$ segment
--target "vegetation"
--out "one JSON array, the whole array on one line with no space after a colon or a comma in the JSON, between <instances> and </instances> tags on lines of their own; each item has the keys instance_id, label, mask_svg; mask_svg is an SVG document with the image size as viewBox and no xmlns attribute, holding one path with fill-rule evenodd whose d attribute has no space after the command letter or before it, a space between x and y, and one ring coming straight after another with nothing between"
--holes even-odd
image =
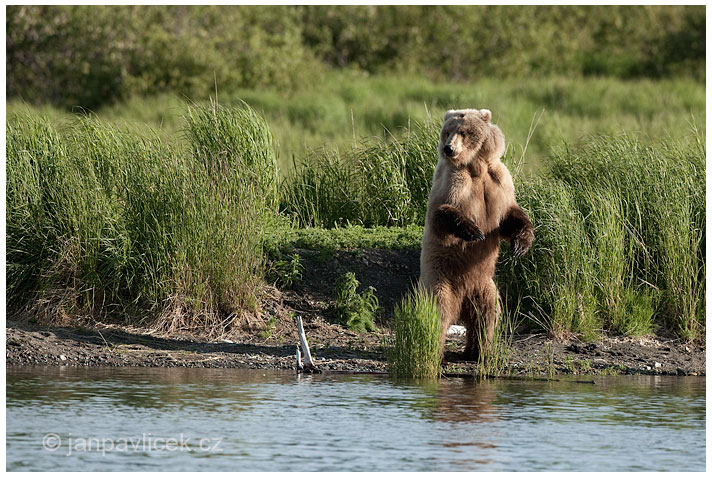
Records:
<instances>
[{"instance_id":1,"label":"vegetation","mask_svg":"<svg viewBox=\"0 0 712 478\"><path fill-rule=\"evenodd\" d=\"M259 339L266 340L270 338L274 333L276 329L277 319L276 317L271 317L266 321L265 328L258 333Z\"/></svg>"},{"instance_id":2,"label":"vegetation","mask_svg":"<svg viewBox=\"0 0 712 478\"><path fill-rule=\"evenodd\" d=\"M559 337L574 334L590 340L605 332L636 336L670 329L688 340L705 335L705 273L705 6L596 7L592 6L354 6L205 7L182 6L8 6L7 11L7 298L10 311L30 310L43 321L111 320L152 325L166 331L197 329L222 333L240 325L243 315L260 309L260 289L265 278L287 288L301 279L302 264L292 248L317 249L326 254L344 248L418 249L434 167L440 118L447 108L490 107L509 144L504 159L515 177L518 201L531 214L538 238L525 258L513 258L505 245L497 278L507 309L526 318L525 324ZM348 276L337 291L342 322L359 330L371 330L377 303L373 291L357 292L357 278ZM397 312L402 317L428 312L427 300L417 295Z\"/></svg>"},{"instance_id":3,"label":"vegetation","mask_svg":"<svg viewBox=\"0 0 712 478\"><path fill-rule=\"evenodd\" d=\"M400 226L423 223L426 214L422 206L426 204L435 163L439 131L431 121L424 126L416 125L399 139L375 144L369 147L356 145L354 149L342 157L324 150L314 154L297 167L293 175L286 179L282 199L282 212L295 218L299 226L331 226L352 223L368 226Z\"/></svg>"},{"instance_id":4,"label":"vegetation","mask_svg":"<svg viewBox=\"0 0 712 478\"><path fill-rule=\"evenodd\" d=\"M529 211L536 226L537 240L528 255L516 261L506 255L500 269L499 282L509 290L508 296L521 300L522 309L533 320L559 336L572 332L594 339L604 329L631 335L644 334L662 326L689 338L697 337L704 329L704 297L705 275L704 240L706 233L705 210L705 151L703 138L695 134L685 143L669 141L658 147L647 146L629 136L592 138L582 149L564 149L551 159L549 176L518 183L518 201Z\"/></svg>"},{"instance_id":5,"label":"vegetation","mask_svg":"<svg viewBox=\"0 0 712 478\"><path fill-rule=\"evenodd\" d=\"M375 327L374 320L380 309L379 303L374 288L370 286L360 294L358 292L359 282L356 278L354 272L346 272L337 282L334 291L336 302L335 310L337 321L349 329L358 332L374 331Z\"/></svg>"},{"instance_id":6,"label":"vegetation","mask_svg":"<svg viewBox=\"0 0 712 478\"><path fill-rule=\"evenodd\" d=\"M391 326L393 334L389 348L389 373L395 377L410 378L437 378L440 373L442 352L440 345L441 321L436 299L432 294L417 289L396 306Z\"/></svg>"},{"instance_id":7,"label":"vegetation","mask_svg":"<svg viewBox=\"0 0 712 478\"><path fill-rule=\"evenodd\" d=\"M304 268L301 263L299 254L294 253L290 256L280 254L280 258L273 261L271 263L267 269L267 278L282 287L288 288L302 280L302 273Z\"/></svg>"},{"instance_id":8,"label":"vegetation","mask_svg":"<svg viewBox=\"0 0 712 478\"><path fill-rule=\"evenodd\" d=\"M678 76L682 74L705 79L705 6L233 6L36 6L7 7L7 94L66 107L78 106L94 108L133 96L170 92L189 97L207 97L216 83L231 90L266 86L286 90L314 82L319 73L331 68L347 68L371 74L396 71L426 76L434 80L477 80L494 77L527 78L557 75L576 77L589 75L625 78Z\"/></svg>"},{"instance_id":9,"label":"vegetation","mask_svg":"<svg viewBox=\"0 0 712 478\"><path fill-rule=\"evenodd\" d=\"M581 146L589 135L615 135L623 131L634 133L650 143L667 136L680 138L686 135L686 125L693 120L703 130L705 125L705 83L683 78L652 80L647 79L631 80L593 77L575 78L557 77L517 79L486 78L461 82L446 80L435 82L414 74L388 74L371 76L349 71L330 71L321 80L299 87L292 91L266 85L253 89L242 88L226 90L227 86L220 82L219 104L239 106L244 100L267 120L274 136L282 177L310 166L319 167L346 156L353 165L366 156L371 148L379 149L395 139L400 140L409 135L413 144L401 147L413 148L436 144L436 137L424 139L417 136L417 125L440 124L444 110L466 106L490 108L510 144L509 157L519 157L525 144L527 148L523 170L537 172L543 169L553 147L565 141L573 147ZM174 141L183 131L184 100L175 92L146 97L138 96L95 110L101 119L140 135L148 125L165 141ZM38 112L51 118L54 124L71 123L73 117L60 109L45 105ZM9 100L8 111L26 110L28 106L17 100ZM541 117L534 134L530 136L533 119ZM216 94L212 91L191 98L205 99Z\"/></svg>"},{"instance_id":10,"label":"vegetation","mask_svg":"<svg viewBox=\"0 0 712 478\"><path fill-rule=\"evenodd\" d=\"M187 107L184 141L167 143L149 131L141 137L90 117L78 117L58 129L34 113L12 113L8 119L7 254L8 304L30 308L52 321L82 317L157 320L169 329L208 328L228 329L244 310L257 309L259 284L265 274L286 287L301 279L301 266L291 247L331 250L352 247L417 248L421 237L430 164L409 169L404 163L426 161L429 125L417 125L401 139L364 149L358 144L343 163L334 163L334 171L352 170L352 192L341 197L352 207L340 209L332 194L338 182L325 173L312 183L314 196L298 195L309 176L299 171L277 183L276 161L267 123L245 104L238 107ZM698 131L685 141L669 139L650 145L630 136L592 138L582 147L560 149L537 176L517 175L518 202L531 214L538 235L533 248L524 258L514 259L505 246L497 283L534 327L541 327L558 337L573 333L590 340L607 331L629 335L642 335L664 327L692 339L704 333L705 238L704 138ZM358 330L372 330L372 317L377 305L373 293L357 294L355 276L338 290L340 321ZM262 250L273 256L272 269L264 271ZM359 218L349 211L362 211L366 227L348 225ZM301 227L328 223L345 225L331 229ZM376 177L380 170L379 187L363 192ZM521 170L510 154L506 159L513 171ZM304 201L316 205L305 213Z\"/></svg>"},{"instance_id":11,"label":"vegetation","mask_svg":"<svg viewBox=\"0 0 712 478\"><path fill-rule=\"evenodd\" d=\"M497 315L497 322L494 329L494 333L492 341L488 349L481 349L477 361L478 366L476 370L480 377L491 376L498 376L507 375L510 371L509 357L513 339L517 328L523 323L522 316L518 303L514 304L514 308L510 310L511 301L506 300L506 295L498 302ZM481 337L480 343L485 343L484 337Z\"/></svg>"},{"instance_id":12,"label":"vegetation","mask_svg":"<svg viewBox=\"0 0 712 478\"><path fill-rule=\"evenodd\" d=\"M94 108L136 95L147 95L171 91L187 97L204 97L215 90L215 83L248 88L268 84L276 88L289 88L295 84L308 82L318 63L302 44L298 10L287 7L252 6L247 8L139 6L15 6L7 10L8 94L65 107L77 106Z\"/></svg>"},{"instance_id":13,"label":"vegetation","mask_svg":"<svg viewBox=\"0 0 712 478\"><path fill-rule=\"evenodd\" d=\"M249 108L216 108L209 109L191 108L186 118L186 133L192 147L186 151L150 135L141 137L128 134L90 117L81 117L58 131L46 119L29 114L13 114L7 120L7 299L11 307L31 307L38 316L54 322L80 318L136 320L173 331L195 328L228 330L244 311L256 309L262 272L261 240L264 217L269 215L269 198L263 194L274 177L274 156L266 123ZM223 148L226 137L236 141L239 128L240 154L225 155Z\"/></svg>"},{"instance_id":14,"label":"vegetation","mask_svg":"<svg viewBox=\"0 0 712 478\"><path fill-rule=\"evenodd\" d=\"M309 150L328 143L328 152L349 150L354 143L372 135L386 140L414 121L428 122L430 112L454 107L487 105L513 145L524 145L533 115L544 110L544 119L529 144L527 159L535 169L562 138L575 145L585 135L635 131L655 138L694 116L700 121L705 115L705 6L175 6L8 6L7 11L7 98L37 105L55 105L53 116L83 107L99 112L103 119L147 123L168 140L181 130L182 100L215 98L225 106L243 99L263 115L273 128L285 171Z\"/></svg>"},{"instance_id":15,"label":"vegetation","mask_svg":"<svg viewBox=\"0 0 712 478\"><path fill-rule=\"evenodd\" d=\"M294 247L299 248L324 251L329 254L336 250L376 248L394 250L411 250L420 248L423 230L423 225L413 224L402 227L393 227L377 226L369 228L358 225L349 225L345 227L321 228L299 228L286 221L279 223L275 222L270 234L265 237L265 250L272 256L278 257L285 253L290 253Z\"/></svg>"}]
</instances>

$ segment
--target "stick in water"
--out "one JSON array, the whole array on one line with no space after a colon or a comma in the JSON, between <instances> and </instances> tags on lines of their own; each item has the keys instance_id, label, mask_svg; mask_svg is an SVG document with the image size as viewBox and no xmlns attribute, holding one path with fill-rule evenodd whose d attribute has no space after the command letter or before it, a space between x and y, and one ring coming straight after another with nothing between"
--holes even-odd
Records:
<instances>
[{"instance_id":1,"label":"stick in water","mask_svg":"<svg viewBox=\"0 0 712 478\"><path fill-rule=\"evenodd\" d=\"M309 348L304 330L301 316L297 315L296 317L298 332L300 340L301 346L304 356L304 372L309 373L320 373L321 371L314 364Z\"/></svg>"}]
</instances>

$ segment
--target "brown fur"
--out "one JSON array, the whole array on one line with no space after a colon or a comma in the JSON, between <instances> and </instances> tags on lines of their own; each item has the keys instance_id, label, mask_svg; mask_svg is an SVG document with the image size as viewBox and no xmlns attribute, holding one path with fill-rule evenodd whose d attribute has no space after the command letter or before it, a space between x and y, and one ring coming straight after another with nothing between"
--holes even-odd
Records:
<instances>
[{"instance_id":1,"label":"brown fur","mask_svg":"<svg viewBox=\"0 0 712 478\"><path fill-rule=\"evenodd\" d=\"M433 177L422 244L420 286L436 294L441 314L442 326L441 346L444 344L448 328L459 321L467 327L466 356L476 359L489 348L494 335L497 317L498 290L493 280L502 238L511 241L517 256L527 253L534 239L533 226L527 215L516 203L511 175L500 159L504 151L504 137L500 129L491 123L491 111L470 109L447 111L438 146L439 160ZM452 154L445 154L445 147L451 148Z\"/></svg>"}]
</instances>

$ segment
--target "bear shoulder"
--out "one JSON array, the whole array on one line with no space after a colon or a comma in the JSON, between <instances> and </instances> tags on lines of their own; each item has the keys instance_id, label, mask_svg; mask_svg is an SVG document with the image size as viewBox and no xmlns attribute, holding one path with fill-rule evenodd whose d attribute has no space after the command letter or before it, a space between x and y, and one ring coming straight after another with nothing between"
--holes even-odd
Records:
<instances>
[{"instance_id":1,"label":"bear shoulder","mask_svg":"<svg viewBox=\"0 0 712 478\"><path fill-rule=\"evenodd\" d=\"M505 164L500 161L497 161L487 165L487 171L489 176L493 183L505 189L513 188L513 180L511 174Z\"/></svg>"}]
</instances>

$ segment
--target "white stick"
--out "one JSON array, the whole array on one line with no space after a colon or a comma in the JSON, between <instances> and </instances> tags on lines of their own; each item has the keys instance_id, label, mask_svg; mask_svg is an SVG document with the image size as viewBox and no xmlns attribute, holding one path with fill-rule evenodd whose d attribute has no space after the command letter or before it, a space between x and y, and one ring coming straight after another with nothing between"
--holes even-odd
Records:
<instances>
[{"instance_id":1,"label":"white stick","mask_svg":"<svg viewBox=\"0 0 712 478\"><path fill-rule=\"evenodd\" d=\"M301 354L299 346L297 346L296 349L296 356L297 370L300 371L304 368L303 367L301 358Z\"/></svg>"},{"instance_id":2,"label":"white stick","mask_svg":"<svg viewBox=\"0 0 712 478\"><path fill-rule=\"evenodd\" d=\"M304 361L306 365L315 368L311 355L304 330L301 316L297 315L296 317L299 336L301 345L304 355Z\"/></svg>"}]
</instances>

